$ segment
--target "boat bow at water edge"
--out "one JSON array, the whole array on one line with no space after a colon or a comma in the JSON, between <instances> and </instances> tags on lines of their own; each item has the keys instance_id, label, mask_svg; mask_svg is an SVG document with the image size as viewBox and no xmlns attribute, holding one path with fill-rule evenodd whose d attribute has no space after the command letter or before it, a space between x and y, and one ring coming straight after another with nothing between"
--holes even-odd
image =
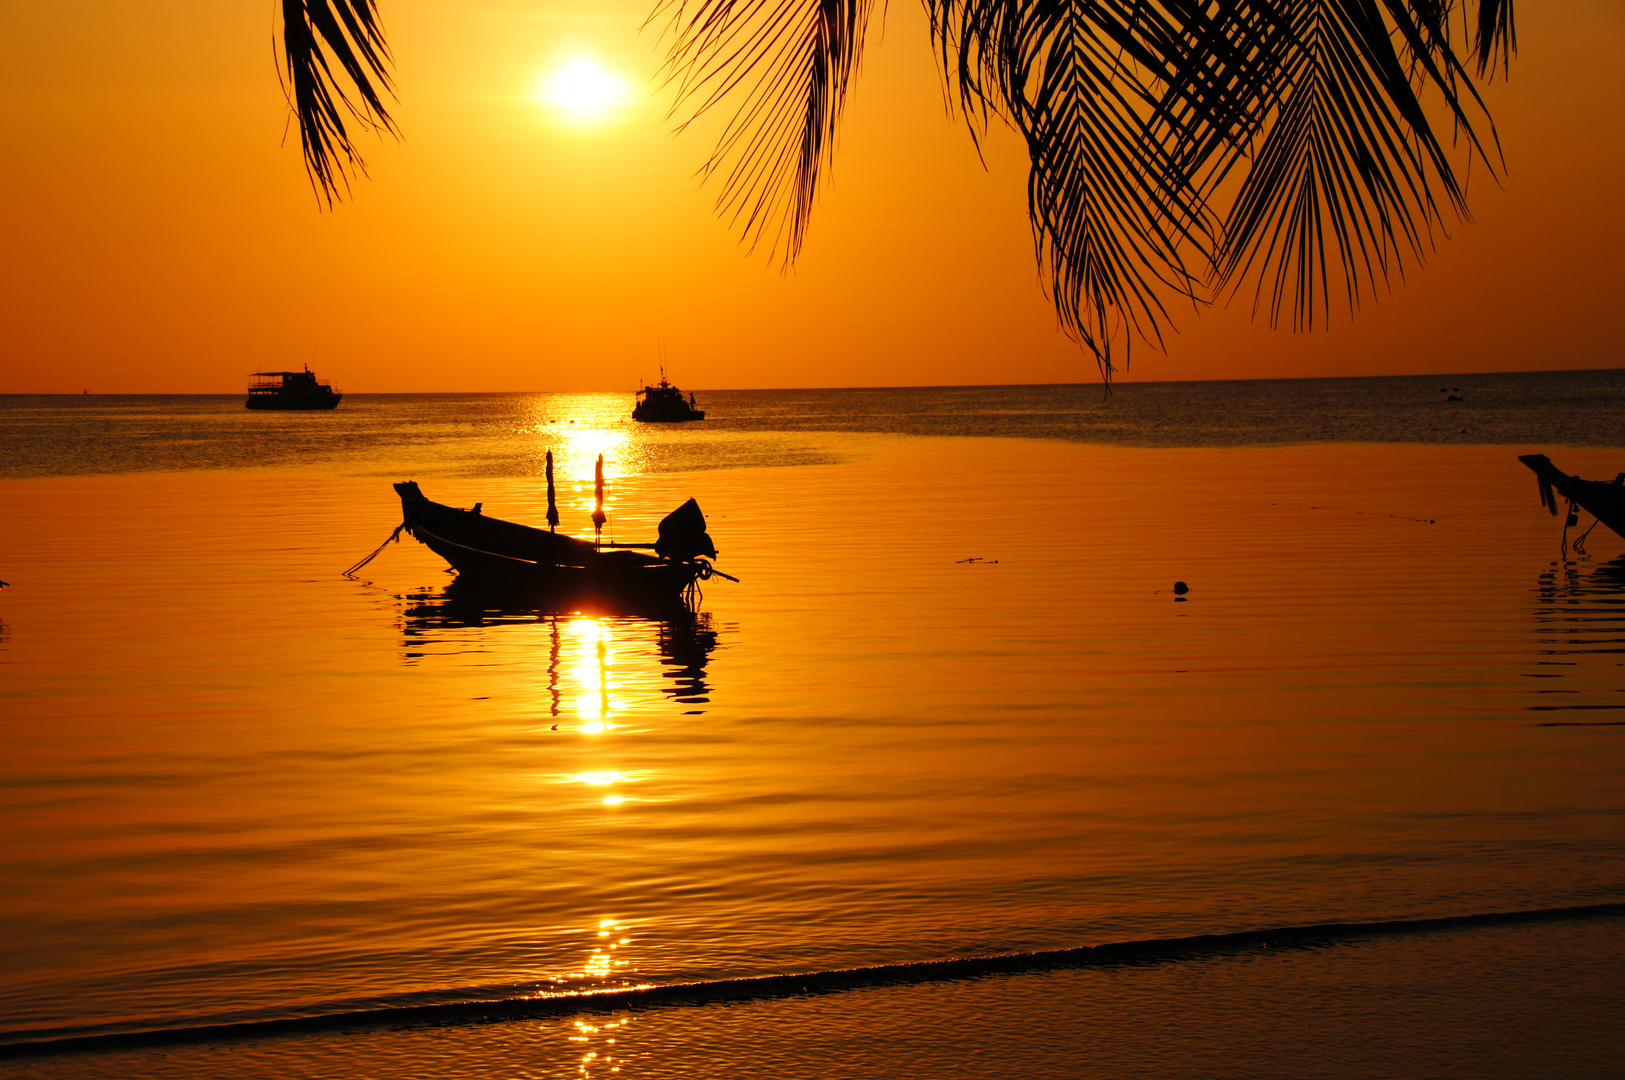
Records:
<instances>
[{"instance_id":1,"label":"boat bow at water edge","mask_svg":"<svg viewBox=\"0 0 1625 1080\"><path fill-rule=\"evenodd\" d=\"M1562 473L1545 454L1520 455L1519 460L1535 472L1542 504L1555 516L1558 512L1558 496L1589 513L1614 532L1625 538L1625 473L1621 473L1612 481L1592 481Z\"/></svg>"}]
</instances>

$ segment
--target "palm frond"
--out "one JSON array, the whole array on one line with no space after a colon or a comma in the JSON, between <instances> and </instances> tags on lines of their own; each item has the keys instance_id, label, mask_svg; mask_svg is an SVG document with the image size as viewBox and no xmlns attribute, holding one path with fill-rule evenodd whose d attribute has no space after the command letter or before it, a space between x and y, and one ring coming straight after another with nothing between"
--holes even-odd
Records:
<instances>
[{"instance_id":1,"label":"palm frond","mask_svg":"<svg viewBox=\"0 0 1625 1080\"><path fill-rule=\"evenodd\" d=\"M1467 218L1465 195L1452 158L1490 160L1495 134L1464 56L1483 75L1515 50L1511 0L924 0L943 64L974 134L997 116L1023 136L1031 162L1028 193L1036 254L1063 325L1093 352L1109 378L1115 337L1162 342L1172 300L1197 303L1256 278L1255 306L1267 302L1272 323L1290 306L1294 327L1310 327L1339 284L1350 306L1429 251L1448 218ZM790 260L801 248L819 181L859 56L873 0L666 0L674 38L667 69L683 103L699 116L729 99L740 102L702 174L726 173L718 203L754 245L768 235ZM1436 131L1430 108L1453 129L1449 147Z\"/></svg>"},{"instance_id":2,"label":"palm frond","mask_svg":"<svg viewBox=\"0 0 1625 1080\"><path fill-rule=\"evenodd\" d=\"M1447 14L1426 2L1359 0L1294 0L1288 43L1277 80L1283 91L1225 222L1224 240L1214 259L1215 282L1234 286L1256 274L1255 309L1267 299L1272 325L1290 305L1294 329L1312 327L1317 312L1327 313L1335 278L1340 278L1351 311L1360 304L1363 292L1403 270L1405 259L1423 260L1446 216L1467 217L1465 198L1447 150L1432 128L1417 86L1436 90L1470 153L1489 162L1467 110L1478 98L1450 44Z\"/></svg>"},{"instance_id":3,"label":"palm frond","mask_svg":"<svg viewBox=\"0 0 1625 1080\"><path fill-rule=\"evenodd\" d=\"M365 175L365 163L346 124L346 117L365 128L398 133L384 101L384 94L394 94L389 74L390 55L373 0L282 0L282 85L299 124L304 161L315 192L328 205L348 194L351 175Z\"/></svg>"},{"instance_id":4,"label":"palm frond","mask_svg":"<svg viewBox=\"0 0 1625 1080\"><path fill-rule=\"evenodd\" d=\"M1478 72L1481 76L1491 72L1498 64L1505 73L1510 67L1510 61L1517 48L1512 0L1479 0L1478 4L1474 47L1477 57Z\"/></svg>"},{"instance_id":5,"label":"palm frond","mask_svg":"<svg viewBox=\"0 0 1625 1080\"><path fill-rule=\"evenodd\" d=\"M1108 378L1113 369L1112 343L1119 327L1160 344L1169 316L1164 295L1193 300L1217 233L1205 197L1223 178L1267 112L1279 20L1270 0L1233 0L1217 5L1174 0L1159 5L1061 0L926 0L946 71L954 71L961 110L984 121L991 112L1009 121L1027 141L1031 163L1029 205L1037 252L1063 324L1093 352ZM1187 249L1199 259L1195 271L1186 266Z\"/></svg>"},{"instance_id":6,"label":"palm frond","mask_svg":"<svg viewBox=\"0 0 1625 1080\"><path fill-rule=\"evenodd\" d=\"M717 208L740 226L752 247L766 239L789 262L802 250L821 174L831 160L836 131L858 63L874 0L671 0L656 10L669 16L673 35L666 68L668 82L677 84L678 107L689 107L696 118L729 99L740 101L701 175L724 174Z\"/></svg>"}]
</instances>

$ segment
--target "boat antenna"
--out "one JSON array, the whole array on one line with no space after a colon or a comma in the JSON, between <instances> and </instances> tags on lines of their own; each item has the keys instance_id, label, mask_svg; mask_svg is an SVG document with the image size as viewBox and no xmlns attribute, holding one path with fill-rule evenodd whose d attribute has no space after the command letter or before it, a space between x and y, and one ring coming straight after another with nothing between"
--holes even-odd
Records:
<instances>
[{"instance_id":1,"label":"boat antenna","mask_svg":"<svg viewBox=\"0 0 1625 1080\"><path fill-rule=\"evenodd\" d=\"M597 459L595 470L595 509L592 515L592 519L595 529L595 543L601 542L601 531L607 519L603 508L604 502L603 454L599 454Z\"/></svg>"},{"instance_id":2,"label":"boat antenna","mask_svg":"<svg viewBox=\"0 0 1625 1080\"><path fill-rule=\"evenodd\" d=\"M546 516L550 531L556 531L560 519L556 504L553 455L550 449L546 454L545 470L547 485L547 499L548 503Z\"/></svg>"}]
</instances>

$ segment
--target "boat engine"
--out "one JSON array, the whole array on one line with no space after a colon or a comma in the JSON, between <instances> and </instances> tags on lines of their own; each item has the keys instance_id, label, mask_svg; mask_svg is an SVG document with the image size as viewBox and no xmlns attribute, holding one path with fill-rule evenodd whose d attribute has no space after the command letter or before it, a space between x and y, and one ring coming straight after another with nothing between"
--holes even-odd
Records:
<instances>
[{"instance_id":1,"label":"boat engine","mask_svg":"<svg viewBox=\"0 0 1625 1080\"><path fill-rule=\"evenodd\" d=\"M695 500L691 498L659 522L655 552L663 558L679 561L699 557L716 558L717 550L707 532L703 513Z\"/></svg>"}]
</instances>

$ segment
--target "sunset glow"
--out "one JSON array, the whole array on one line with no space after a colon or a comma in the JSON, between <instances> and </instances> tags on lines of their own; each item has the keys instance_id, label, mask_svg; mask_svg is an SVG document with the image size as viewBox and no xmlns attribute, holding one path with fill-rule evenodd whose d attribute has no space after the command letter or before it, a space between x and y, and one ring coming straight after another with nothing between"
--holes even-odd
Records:
<instances>
[{"instance_id":1,"label":"sunset glow","mask_svg":"<svg viewBox=\"0 0 1625 1080\"><path fill-rule=\"evenodd\" d=\"M577 1077L1273 1077L1590 1078L1619 1072L1625 926L1625 213L1625 2L1205 3L589 1L458 5L397 0L119 5L71 0L7 10L0 375L0 1054L35 1077Z\"/></svg>"},{"instance_id":2,"label":"sunset glow","mask_svg":"<svg viewBox=\"0 0 1625 1080\"><path fill-rule=\"evenodd\" d=\"M631 98L626 81L590 58L577 58L542 76L537 85L535 99L549 107L559 117L575 124L598 124L610 118Z\"/></svg>"},{"instance_id":3,"label":"sunset glow","mask_svg":"<svg viewBox=\"0 0 1625 1080\"><path fill-rule=\"evenodd\" d=\"M402 139L367 137L368 179L337 214L316 213L296 134L282 142L286 106L265 46L265 12L228 6L229 16L189 0L171 17L102 38L69 31L75 9L35 7L13 37L37 43L0 78L20 104L5 184L13 214L12 261L0 299L13 363L0 366L0 393L239 393L246 372L310 365L349 392L624 391L653 376L656 342L665 341L684 388L1091 382L1095 366L1063 332L1037 278L1026 206L1027 161L1021 137L996 123L977 143L943 113L939 65L922 8L895 7L870 42L802 257L786 276L764 251L746 255L735 224L715 212L722 179L696 180L732 113L719 107L679 134L686 113L659 79L663 47L643 26L652 5L614 0L522 21L458 5L389 5L384 17L402 52L397 81ZM1625 139L1625 115L1601 104L1616 99L1617 8L1585 0L1585 17L1532 7L1520 17L1517 72L1484 87L1508 166L1504 179L1472 176L1472 226L1454 227L1427 266L1307 335L1271 330L1244 289L1228 307L1172 306L1177 332L1159 349L1136 345L1124 381L1283 377L1611 366L1625 329L1618 251L1625 225L1611 210ZM182 91L188 77L214 80L205 98ZM169 70L151 63L154 48L174 50ZM1559 89L1584 107L1557 109Z\"/></svg>"}]
</instances>

